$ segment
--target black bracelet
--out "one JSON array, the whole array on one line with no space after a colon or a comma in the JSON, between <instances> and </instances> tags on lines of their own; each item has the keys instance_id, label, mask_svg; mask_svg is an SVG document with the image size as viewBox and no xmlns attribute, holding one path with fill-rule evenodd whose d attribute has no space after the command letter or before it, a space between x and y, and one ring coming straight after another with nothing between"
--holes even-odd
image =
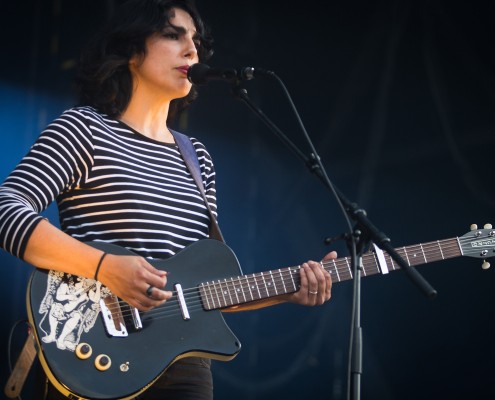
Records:
<instances>
[{"instance_id":1,"label":"black bracelet","mask_svg":"<svg viewBox=\"0 0 495 400\"><path fill-rule=\"evenodd\" d=\"M96 268L95 274L94 276L94 280L98 280L98 273L103 261L103 260L107 254L108 253L104 252L103 253L100 259Z\"/></svg>"}]
</instances>

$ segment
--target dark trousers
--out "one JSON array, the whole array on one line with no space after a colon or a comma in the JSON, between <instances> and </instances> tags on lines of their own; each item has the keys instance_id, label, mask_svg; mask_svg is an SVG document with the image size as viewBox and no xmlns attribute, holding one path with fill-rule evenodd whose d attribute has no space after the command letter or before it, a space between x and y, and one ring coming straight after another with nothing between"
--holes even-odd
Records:
<instances>
[{"instance_id":1,"label":"dark trousers","mask_svg":"<svg viewBox=\"0 0 495 400\"><path fill-rule=\"evenodd\" d=\"M209 359L194 357L187 357L172 364L169 368L151 387L136 398L136 400L213 400L213 385ZM48 400L64 400L68 399L64 396L49 383L47 387L42 391L47 393L46 398L41 395L37 398Z\"/></svg>"}]
</instances>

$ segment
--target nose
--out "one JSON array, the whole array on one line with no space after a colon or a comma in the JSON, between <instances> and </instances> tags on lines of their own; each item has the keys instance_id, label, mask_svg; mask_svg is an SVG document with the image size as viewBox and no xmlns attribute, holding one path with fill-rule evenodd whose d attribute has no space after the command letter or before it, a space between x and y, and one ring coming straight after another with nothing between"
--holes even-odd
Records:
<instances>
[{"instance_id":1,"label":"nose","mask_svg":"<svg viewBox=\"0 0 495 400\"><path fill-rule=\"evenodd\" d=\"M198 54L196 44L192 37L188 37L186 40L184 51L184 57L193 60L197 60L198 56Z\"/></svg>"}]
</instances>

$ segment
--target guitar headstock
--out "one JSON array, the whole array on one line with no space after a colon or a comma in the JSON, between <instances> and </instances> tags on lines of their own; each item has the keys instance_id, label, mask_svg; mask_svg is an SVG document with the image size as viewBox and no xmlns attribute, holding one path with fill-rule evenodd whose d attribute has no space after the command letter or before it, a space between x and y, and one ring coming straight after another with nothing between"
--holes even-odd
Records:
<instances>
[{"instance_id":1,"label":"guitar headstock","mask_svg":"<svg viewBox=\"0 0 495 400\"><path fill-rule=\"evenodd\" d=\"M484 260L482 267L483 269L487 269L491 266L485 259L495 256L495 230L493 229L491 224L485 224L483 229L478 229L477 225L474 224L470 226L471 231L459 238L459 243L463 255L472 257L481 258Z\"/></svg>"}]
</instances>

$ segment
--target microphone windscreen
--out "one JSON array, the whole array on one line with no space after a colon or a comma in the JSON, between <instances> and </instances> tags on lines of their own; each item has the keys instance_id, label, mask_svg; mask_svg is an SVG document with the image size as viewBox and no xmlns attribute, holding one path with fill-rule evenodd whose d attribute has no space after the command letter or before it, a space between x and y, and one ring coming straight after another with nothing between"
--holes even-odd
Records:
<instances>
[{"instance_id":1,"label":"microphone windscreen","mask_svg":"<svg viewBox=\"0 0 495 400\"><path fill-rule=\"evenodd\" d=\"M188 70L187 75L188 80L192 83L199 85L207 83L208 72L210 68L207 64L197 63L192 65L191 66Z\"/></svg>"}]
</instances>

